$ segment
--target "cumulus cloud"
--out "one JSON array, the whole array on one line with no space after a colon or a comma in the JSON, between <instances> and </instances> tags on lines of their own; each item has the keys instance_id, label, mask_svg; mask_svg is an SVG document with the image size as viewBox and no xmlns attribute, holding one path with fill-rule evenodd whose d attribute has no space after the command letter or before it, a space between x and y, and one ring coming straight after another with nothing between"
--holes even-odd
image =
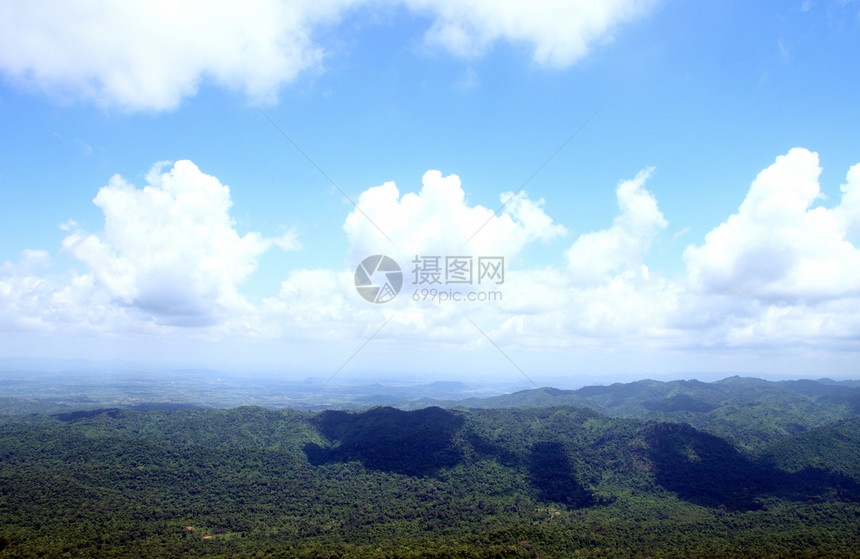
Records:
<instances>
[{"instance_id":1,"label":"cumulus cloud","mask_svg":"<svg viewBox=\"0 0 860 559\"><path fill-rule=\"evenodd\" d=\"M248 311L250 307L236 289L257 267L257 257L275 245L285 249L295 248L298 244L291 233L279 238L264 238L254 231L240 237L229 214L231 203L229 187L220 183L216 178L202 173L191 161L178 161L165 173L166 163L156 164L146 177L147 186L139 190L118 175L111 178L108 185L99 190L94 202L105 214L105 226L102 234L88 234L76 229L63 240L63 247L84 263L95 284L104 290L119 304L132 307L158 322L177 325L210 325L224 315Z\"/></svg>"},{"instance_id":2,"label":"cumulus cloud","mask_svg":"<svg viewBox=\"0 0 860 559\"><path fill-rule=\"evenodd\" d=\"M860 164L855 164L849 170L846 177L846 182L840 186L842 194L841 204L833 210L834 218L837 220L838 226L844 229L847 239L856 245L860 244Z\"/></svg>"},{"instance_id":3,"label":"cumulus cloud","mask_svg":"<svg viewBox=\"0 0 860 559\"><path fill-rule=\"evenodd\" d=\"M526 3L513 0L393 0L385 3L369 0L249 0L240 6L225 0L171 0L107 2L37 0L30 2L0 2L0 70L13 81L53 94L131 110L165 110L177 107L184 97L193 96L204 80L242 92L255 101L274 101L280 87L305 71L320 68L327 51L316 38L321 27L338 23L350 9L375 10L380 4L402 4L417 14L428 15L433 22L425 41L460 56L476 56L501 39L530 46L539 64L564 67L583 57L592 45L608 39L619 24L641 15L655 4L654 0L616 0L600 2L585 0L545 0Z\"/></svg>"},{"instance_id":4,"label":"cumulus cloud","mask_svg":"<svg viewBox=\"0 0 860 559\"><path fill-rule=\"evenodd\" d=\"M820 170L817 153L795 148L759 174L737 212L706 235L703 244L688 246L683 255L687 270L675 279L649 272L645 264L649 246L667 224L653 196L643 187L652 170L646 169L633 179L621 182L617 190L619 212L609 228L580 235L566 253L569 268L513 274L506 287L508 297L502 305L508 316L493 334L513 346L590 347L611 351L619 347L658 348L662 350L740 349L844 347L844 342L860 336L860 323L855 312L860 305L860 249L850 241L860 222L856 204L860 193L860 165L849 170L839 203L830 208L815 205L822 198L818 181Z\"/></svg>"},{"instance_id":5,"label":"cumulus cloud","mask_svg":"<svg viewBox=\"0 0 860 559\"><path fill-rule=\"evenodd\" d=\"M617 186L618 213L604 229L581 234L553 267L529 268L525 257L529 244L557 238L566 233L537 202L521 192L498 215L482 205L469 204L458 176L429 170L419 191L402 194L392 182L366 189L358 198L361 209L348 213L343 226L350 246L348 263L341 268L293 269L284 275L279 292L254 305L241 296L240 285L256 271L256 259L272 246L295 247L295 238L266 239L254 232L239 236L230 215L230 189L186 161L155 166L140 189L115 175L94 199L105 215L104 231L90 235L72 220L65 224L64 248L84 265L84 271L50 276L51 255L43 251L24 251L19 262L0 265L0 329L89 329L114 334L131 331L165 335L183 331L239 341L253 339L305 341L350 345L332 348L345 358L371 335L378 346L462 350L489 345L477 325L502 347L525 351L588 351L593 355L623 350L672 352L835 348L854 352L860 331L860 272L857 245L849 238L858 225L859 165L849 169L840 200L829 208L821 205L818 155L799 147L780 157L756 177L738 211L682 254L687 268L674 278L647 269L649 245L668 226L653 194L644 187L652 172L648 168ZM502 255L508 258L501 299L481 305L426 304L413 300L409 266L414 255L464 255ZM355 265L366 256L380 253L392 255L405 267L405 288L395 300L381 305L365 302L353 288ZM395 244L381 236L378 225Z\"/></svg>"},{"instance_id":6,"label":"cumulus cloud","mask_svg":"<svg viewBox=\"0 0 860 559\"><path fill-rule=\"evenodd\" d=\"M860 251L848 238L849 231L856 231L859 223L860 174L856 165L848 172L848 181L842 186L842 202L833 209L812 206L821 196L818 178L821 171L817 154L802 148L795 148L759 174L753 182L747 195L737 212L709 233L701 246L691 245L683 253L694 287L705 292L786 302L823 300L860 294Z\"/></svg>"},{"instance_id":7,"label":"cumulus cloud","mask_svg":"<svg viewBox=\"0 0 860 559\"><path fill-rule=\"evenodd\" d=\"M650 272L644 262L652 242L667 225L654 196L643 187L654 170L647 167L632 179L621 181L616 190L619 213L607 228L580 235L565 253L567 267L513 272L505 286L506 299L499 307L505 316L494 335L507 343L517 346L569 348L574 347L605 347L608 339L616 347L633 345L639 347L658 346L675 338L670 319L678 305L679 289L677 283Z\"/></svg>"},{"instance_id":8,"label":"cumulus cloud","mask_svg":"<svg viewBox=\"0 0 860 559\"><path fill-rule=\"evenodd\" d=\"M424 173L421 190L417 193L407 193L402 196L394 183L390 182L364 191L357 202L362 211L354 210L347 217L343 227L351 244L352 260L360 261L364 256L381 252L409 260L416 255L459 255L463 254L516 257L527 244L537 240L549 240L565 234L565 227L556 223L542 210L543 200L532 201L524 191L515 196L508 192L500 194L500 202L507 202L499 216L492 210L480 205L470 206L465 201L465 194L458 175L443 176L440 171L432 170Z\"/></svg>"},{"instance_id":9,"label":"cumulus cloud","mask_svg":"<svg viewBox=\"0 0 860 559\"><path fill-rule=\"evenodd\" d=\"M459 177L432 170L424 173L420 191L402 194L393 182L366 189L358 198L358 208L348 214L343 227L349 241L348 270L294 270L282 284L279 294L262 302L267 330L283 332L298 329L315 339L351 339L369 335L382 321L381 314L392 320L380 337L402 340L459 344L480 334L452 305L434 305L430 299L418 305L412 296L422 288L461 292L476 289L476 285L416 284L413 272L415 257L438 257L443 270L446 256L475 258L482 256L501 256L506 258L506 270L529 243L550 240L565 234L565 227L555 223L543 210L543 200L532 200L523 192L516 195L508 192L500 194L500 202L508 202L498 216L485 206L468 204ZM404 284L400 295L386 305L374 305L362 299L354 288L354 268L366 257L381 253L390 256L399 263L404 277ZM485 305L471 310L497 323L500 307Z\"/></svg>"},{"instance_id":10,"label":"cumulus cloud","mask_svg":"<svg viewBox=\"0 0 860 559\"><path fill-rule=\"evenodd\" d=\"M668 225L658 206L657 201L651 193L644 189L644 184L654 170L649 168L642 171L633 179L621 182L616 191L617 202L620 212L609 229L589 233L581 235L566 253L569 268L576 282L585 284L599 282L619 272L639 269L643 273L647 274L647 270L642 268L643 259L656 235Z\"/></svg>"}]
</instances>

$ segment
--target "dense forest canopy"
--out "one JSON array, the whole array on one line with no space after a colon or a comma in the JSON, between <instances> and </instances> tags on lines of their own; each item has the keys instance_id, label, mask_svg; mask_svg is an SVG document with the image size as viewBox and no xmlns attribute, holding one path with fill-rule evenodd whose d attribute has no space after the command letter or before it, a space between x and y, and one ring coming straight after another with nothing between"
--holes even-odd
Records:
<instances>
[{"instance_id":1,"label":"dense forest canopy","mask_svg":"<svg viewBox=\"0 0 860 559\"><path fill-rule=\"evenodd\" d=\"M408 411L383 406L364 411L311 412L250 407L207 409L153 406L149 409L104 408L41 414L9 414L0 419L0 557L205 556L404 557L807 556L857 556L860 525L860 429L854 388L817 383L782 386L728 380L735 396L721 395L707 383L667 386L636 383L571 391L543 389L500 397L510 408L488 399L484 408L429 407ZM579 406L549 404L562 398L601 399L601 411ZM739 444L745 433L753 433L752 444ZM718 413L707 421L683 421Z\"/></svg>"}]
</instances>

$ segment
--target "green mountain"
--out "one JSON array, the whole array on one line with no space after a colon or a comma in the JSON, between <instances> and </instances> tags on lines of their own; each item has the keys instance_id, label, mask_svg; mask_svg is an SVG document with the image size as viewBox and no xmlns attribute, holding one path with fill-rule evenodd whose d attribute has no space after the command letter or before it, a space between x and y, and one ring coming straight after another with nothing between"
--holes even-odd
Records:
<instances>
[{"instance_id":1,"label":"green mountain","mask_svg":"<svg viewBox=\"0 0 860 559\"><path fill-rule=\"evenodd\" d=\"M445 409L434 407L411 411L380 407L364 412L329 411L317 413L245 407L228 410L180 409L133 410L114 408L42 415L11 416L0 419L0 557L572 557L693 557L856 556L860 497L857 459L860 448L860 420L846 420L788 436L753 454L727 439L686 424L606 415L585 407L555 406L523 409ZM713 413L673 409L699 406L658 386L647 388L650 402L670 402L647 413ZM611 395L595 390L590 396L612 401ZM644 387L626 387L633 395Z\"/></svg>"},{"instance_id":2,"label":"green mountain","mask_svg":"<svg viewBox=\"0 0 860 559\"><path fill-rule=\"evenodd\" d=\"M811 430L769 446L763 454L763 462L787 472L808 471L812 469L823 469L841 474L860 482L860 416Z\"/></svg>"},{"instance_id":3,"label":"green mountain","mask_svg":"<svg viewBox=\"0 0 860 559\"><path fill-rule=\"evenodd\" d=\"M774 442L807 430L860 414L860 388L852 382L838 382L827 379L772 382L753 378L730 377L719 381L708 383L695 380L665 382L650 380L601 386L589 386L574 390L561 390L553 388L538 388L495 397L440 401L418 400L399 406L407 410L434 404L447 408L477 409L564 406L588 407L609 416L669 422L685 422L697 428L728 439L736 445L748 450L759 450Z\"/></svg>"}]
</instances>

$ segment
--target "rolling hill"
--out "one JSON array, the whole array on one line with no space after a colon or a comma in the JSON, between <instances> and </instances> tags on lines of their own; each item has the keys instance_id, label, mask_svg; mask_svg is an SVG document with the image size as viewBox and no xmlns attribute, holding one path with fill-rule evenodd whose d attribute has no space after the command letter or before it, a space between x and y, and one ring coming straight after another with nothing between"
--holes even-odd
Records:
<instances>
[{"instance_id":1,"label":"rolling hill","mask_svg":"<svg viewBox=\"0 0 860 559\"><path fill-rule=\"evenodd\" d=\"M329 411L318 413L245 407L228 410L174 409L135 410L110 408L73 413L9 416L0 422L0 556L113 556L492 557L719 556L768 557L822 553L828 556L855 556L860 503L857 457L860 452L860 422L852 418L787 436L754 454L725 438L684 423L611 416L582 407L546 406L531 408L446 409L433 407L410 411L381 407L362 412ZM651 402L670 400L666 407L690 407L690 402L661 386L627 387L628 393L581 392L574 397L598 397L630 406L643 389ZM544 390L519 395L528 399L561 396ZM691 398L706 402L704 393L721 388L705 386ZM647 410L651 413L713 413L709 412Z\"/></svg>"},{"instance_id":2,"label":"rolling hill","mask_svg":"<svg viewBox=\"0 0 860 559\"><path fill-rule=\"evenodd\" d=\"M804 431L857 415L860 411L860 388L852 381L838 382L827 379L772 382L753 378L732 377L709 383L694 380L663 381L647 380L603 386L589 386L574 390L547 388L532 389L494 397L439 401L428 399L421 399L399 405L404 409L414 409L431 405L463 409L524 408L559 406L587 407L609 416L642 419L650 421L685 422L697 428L728 439L745 450L759 450L772 443Z\"/></svg>"}]
</instances>

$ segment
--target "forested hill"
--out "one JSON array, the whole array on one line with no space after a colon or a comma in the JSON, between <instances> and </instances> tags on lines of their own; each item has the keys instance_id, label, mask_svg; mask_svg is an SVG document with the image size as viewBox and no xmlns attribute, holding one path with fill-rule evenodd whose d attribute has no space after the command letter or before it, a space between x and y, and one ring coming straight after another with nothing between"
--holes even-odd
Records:
<instances>
[{"instance_id":1,"label":"forested hill","mask_svg":"<svg viewBox=\"0 0 860 559\"><path fill-rule=\"evenodd\" d=\"M606 416L591 409L562 406L525 409L445 410L436 406L411 412L382 407L363 412L305 412L247 407L228 410L108 409L49 415L13 416L0 421L0 556L139 557L217 556L230 557L571 557L641 556L666 557L809 555L856 556L860 511L860 421L854 418L789 436L753 455L728 440L685 424Z\"/></svg>"},{"instance_id":2,"label":"forested hill","mask_svg":"<svg viewBox=\"0 0 860 559\"><path fill-rule=\"evenodd\" d=\"M774 382L753 378L732 377L708 383L695 380L663 381L647 380L603 386L589 386L574 390L562 390L554 388L540 388L487 398L472 398L445 401L424 399L402 404L402 409L416 409L430 405L467 409L524 408L559 406L587 407L613 417L634 418L656 421L683 422L730 440L735 444L749 450L756 450L792 435L860 414L860 385L859 381L803 380Z\"/></svg>"}]
</instances>

